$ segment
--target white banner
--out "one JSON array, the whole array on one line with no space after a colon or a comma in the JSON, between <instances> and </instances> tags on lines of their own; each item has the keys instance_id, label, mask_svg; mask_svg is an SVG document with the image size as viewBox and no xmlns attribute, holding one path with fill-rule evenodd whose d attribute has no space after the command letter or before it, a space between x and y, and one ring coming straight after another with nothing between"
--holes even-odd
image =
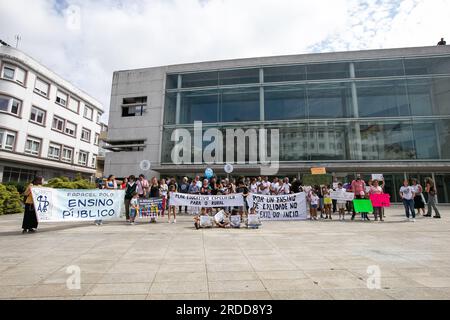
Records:
<instances>
[{"instance_id":1,"label":"white banner","mask_svg":"<svg viewBox=\"0 0 450 320\"><path fill-rule=\"evenodd\" d=\"M347 192L343 189L342 191L336 190L338 191L331 191L330 194L331 199L341 201L352 201L354 198L354 194L355 193Z\"/></svg>"},{"instance_id":2,"label":"white banner","mask_svg":"<svg viewBox=\"0 0 450 320\"><path fill-rule=\"evenodd\" d=\"M55 189L42 187L36 187L31 189L36 213L39 222L83 221L106 220L120 217L120 212L123 205L125 190L99 190L101 189L83 190Z\"/></svg>"},{"instance_id":3,"label":"white banner","mask_svg":"<svg viewBox=\"0 0 450 320\"><path fill-rule=\"evenodd\" d=\"M302 192L302 193L283 195L276 195L272 196L268 195L252 194L248 194L247 201L249 208L256 207L256 212L259 216L260 220L307 220L306 193Z\"/></svg>"},{"instance_id":4,"label":"white banner","mask_svg":"<svg viewBox=\"0 0 450 320\"><path fill-rule=\"evenodd\" d=\"M244 200L242 194L223 195L201 195L178 193L172 192L170 195L169 205L174 206L180 206L203 207L225 207L244 206Z\"/></svg>"}]
</instances>

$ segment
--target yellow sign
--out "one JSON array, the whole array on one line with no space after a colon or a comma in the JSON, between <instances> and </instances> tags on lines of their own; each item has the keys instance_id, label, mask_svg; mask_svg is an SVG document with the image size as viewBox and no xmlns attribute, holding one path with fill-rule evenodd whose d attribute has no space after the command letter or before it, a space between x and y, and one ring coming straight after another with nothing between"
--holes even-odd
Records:
<instances>
[{"instance_id":1,"label":"yellow sign","mask_svg":"<svg viewBox=\"0 0 450 320\"><path fill-rule=\"evenodd\" d=\"M326 174L326 168L322 167L318 168L311 168L311 174L314 175L321 175Z\"/></svg>"}]
</instances>

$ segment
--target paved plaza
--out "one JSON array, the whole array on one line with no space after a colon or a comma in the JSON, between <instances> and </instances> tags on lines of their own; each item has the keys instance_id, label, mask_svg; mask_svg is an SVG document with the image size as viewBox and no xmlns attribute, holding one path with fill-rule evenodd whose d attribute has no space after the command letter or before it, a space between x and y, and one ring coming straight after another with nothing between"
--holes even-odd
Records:
<instances>
[{"instance_id":1,"label":"paved plaza","mask_svg":"<svg viewBox=\"0 0 450 320\"><path fill-rule=\"evenodd\" d=\"M179 216L177 225L167 223L128 225L121 221L106 222L101 228L87 223L41 224L37 234L20 234L22 215L0 216L0 299L226 299L230 300L249 299L450 299L450 208L441 206L442 220L419 217L416 223L405 222L402 209L398 207L386 210L387 222L382 223L347 222L331 221L265 222L260 230L234 229L219 229L195 230L190 216ZM81 289L68 289L67 281L71 265L81 269ZM381 288L372 290L367 287L368 270L381 270Z\"/></svg>"}]
</instances>

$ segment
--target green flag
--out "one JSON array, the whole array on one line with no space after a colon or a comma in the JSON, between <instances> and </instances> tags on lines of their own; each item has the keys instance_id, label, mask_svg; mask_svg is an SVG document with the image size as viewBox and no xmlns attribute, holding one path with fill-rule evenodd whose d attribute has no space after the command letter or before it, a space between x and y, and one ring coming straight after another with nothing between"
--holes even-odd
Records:
<instances>
[{"instance_id":1,"label":"green flag","mask_svg":"<svg viewBox=\"0 0 450 320\"><path fill-rule=\"evenodd\" d=\"M354 208L356 213L373 213L373 209L372 202L368 199L354 199L353 202Z\"/></svg>"}]
</instances>

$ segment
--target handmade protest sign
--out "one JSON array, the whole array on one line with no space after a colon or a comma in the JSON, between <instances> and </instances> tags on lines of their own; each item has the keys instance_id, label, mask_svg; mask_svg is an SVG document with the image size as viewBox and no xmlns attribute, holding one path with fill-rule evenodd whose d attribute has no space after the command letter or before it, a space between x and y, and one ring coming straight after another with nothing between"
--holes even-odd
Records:
<instances>
[{"instance_id":1,"label":"handmade protest sign","mask_svg":"<svg viewBox=\"0 0 450 320\"><path fill-rule=\"evenodd\" d=\"M82 221L105 220L119 218L124 198L125 190L102 190L98 189L88 190L78 190L56 189L41 187L34 187L31 189L36 213L37 217L40 222Z\"/></svg>"},{"instance_id":2,"label":"handmade protest sign","mask_svg":"<svg viewBox=\"0 0 450 320\"><path fill-rule=\"evenodd\" d=\"M169 201L171 206L180 206L203 207L225 207L244 206L244 200L242 194L223 195L199 195L178 193L172 192L170 195L170 199Z\"/></svg>"},{"instance_id":3,"label":"handmade protest sign","mask_svg":"<svg viewBox=\"0 0 450 320\"><path fill-rule=\"evenodd\" d=\"M336 190L338 191L331 191L330 193L331 199L341 201L352 201L354 198L354 193L344 191L346 190L344 189L341 190L343 191Z\"/></svg>"},{"instance_id":4,"label":"handmade protest sign","mask_svg":"<svg viewBox=\"0 0 450 320\"><path fill-rule=\"evenodd\" d=\"M384 181L384 177L383 174L372 174L371 176L372 180Z\"/></svg>"},{"instance_id":5,"label":"handmade protest sign","mask_svg":"<svg viewBox=\"0 0 450 320\"><path fill-rule=\"evenodd\" d=\"M247 202L250 208L255 207L256 212L261 220L307 220L306 195L303 191L302 193L283 195L275 195L275 196L255 194L249 194L247 197Z\"/></svg>"},{"instance_id":6,"label":"handmade protest sign","mask_svg":"<svg viewBox=\"0 0 450 320\"><path fill-rule=\"evenodd\" d=\"M311 168L311 174L314 175L322 175L326 174L326 168L322 167L315 167Z\"/></svg>"},{"instance_id":7,"label":"handmade protest sign","mask_svg":"<svg viewBox=\"0 0 450 320\"><path fill-rule=\"evenodd\" d=\"M320 174L318 175L306 174L302 176L302 179L303 185L308 186L323 185L327 185L331 184L332 180L332 175L330 174Z\"/></svg>"},{"instance_id":8,"label":"handmade protest sign","mask_svg":"<svg viewBox=\"0 0 450 320\"><path fill-rule=\"evenodd\" d=\"M139 204L139 218L154 217L156 217L163 209L163 199L159 198L153 198L147 199L143 198L138 200Z\"/></svg>"},{"instance_id":9,"label":"handmade protest sign","mask_svg":"<svg viewBox=\"0 0 450 320\"><path fill-rule=\"evenodd\" d=\"M354 209L356 213L373 213L373 209L372 202L368 199L357 199L353 200Z\"/></svg>"},{"instance_id":10,"label":"handmade protest sign","mask_svg":"<svg viewBox=\"0 0 450 320\"><path fill-rule=\"evenodd\" d=\"M372 203L373 207L390 207L390 195L388 194L373 194L369 196Z\"/></svg>"}]
</instances>

